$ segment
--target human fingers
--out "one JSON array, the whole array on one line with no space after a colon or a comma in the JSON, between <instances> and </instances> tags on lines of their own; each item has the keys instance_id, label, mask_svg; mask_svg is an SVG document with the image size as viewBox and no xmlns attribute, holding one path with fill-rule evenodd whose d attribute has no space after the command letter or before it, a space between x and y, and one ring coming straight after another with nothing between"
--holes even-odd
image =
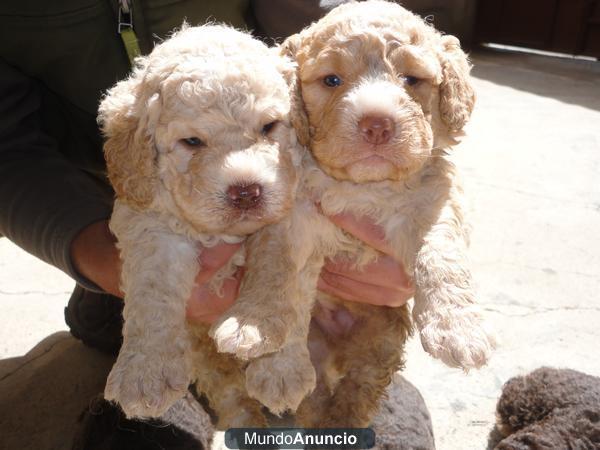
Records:
<instances>
[{"instance_id":1,"label":"human fingers","mask_svg":"<svg viewBox=\"0 0 600 450\"><path fill-rule=\"evenodd\" d=\"M237 297L242 276L244 269L240 268L233 277L225 280L222 286L222 296L220 296L211 289L208 283L198 284L193 288L190 298L187 304L186 314L187 318L190 322L197 323L210 324L217 320L222 314L230 308L235 301Z\"/></svg>"},{"instance_id":2,"label":"human fingers","mask_svg":"<svg viewBox=\"0 0 600 450\"><path fill-rule=\"evenodd\" d=\"M240 243L233 244L225 243L219 243L218 245L209 248L203 247L200 250L199 258L200 270L196 278L196 284L203 284L210 280L218 270L226 264L234 254L238 251L242 244Z\"/></svg>"},{"instance_id":3,"label":"human fingers","mask_svg":"<svg viewBox=\"0 0 600 450\"><path fill-rule=\"evenodd\" d=\"M399 307L403 305L412 297L412 293L405 291L383 286L374 285L323 270L318 281L318 289L329 294L345 300L381 306Z\"/></svg>"},{"instance_id":4,"label":"human fingers","mask_svg":"<svg viewBox=\"0 0 600 450\"><path fill-rule=\"evenodd\" d=\"M326 260L324 267L328 272L343 276L358 281L374 285L412 292L413 286L411 279L406 273L402 264L390 256L381 254L377 260L364 266L359 269L354 268L352 262L346 258L338 257Z\"/></svg>"},{"instance_id":5,"label":"human fingers","mask_svg":"<svg viewBox=\"0 0 600 450\"><path fill-rule=\"evenodd\" d=\"M335 215L327 216L329 220L339 227L356 237L370 246L385 254L392 254L391 246L385 238L384 230L380 226L376 225L372 219L366 216L361 217L357 217L350 213L341 213Z\"/></svg>"}]
</instances>

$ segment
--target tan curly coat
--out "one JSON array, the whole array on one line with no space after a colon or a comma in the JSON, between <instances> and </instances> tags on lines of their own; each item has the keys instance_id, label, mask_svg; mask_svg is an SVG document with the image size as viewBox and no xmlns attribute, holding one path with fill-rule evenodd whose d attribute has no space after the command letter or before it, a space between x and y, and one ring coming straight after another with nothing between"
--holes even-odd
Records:
<instances>
[{"instance_id":1,"label":"tan curly coat","mask_svg":"<svg viewBox=\"0 0 600 450\"><path fill-rule=\"evenodd\" d=\"M445 36L400 6L380 0L340 5L322 19L284 42L281 50L298 62L296 104L293 121L301 142L310 148L303 161L303 171L296 203L289 218L254 235L249 242L251 259L242 295L212 331L220 351L231 352L244 359L252 359L245 374L248 392L276 413L297 408L301 424L308 426L368 426L392 374L402 366L402 348L412 327L407 308L389 308L347 302L316 291L317 279L325 257L345 255L359 267L377 258L377 252L336 227L319 212L316 203L327 216L343 212L370 216L382 227L394 253L414 279L416 290L412 315L426 351L449 365L468 369L486 364L495 342L485 327L476 300L467 258L468 234L463 220L462 195L454 168L446 155L469 118L476 98L469 79L470 66L455 37ZM355 320L351 331L342 337L329 336L309 323L315 300L320 308L348 308ZM385 117L390 135L385 143L369 143L363 138L360 123L364 117ZM312 363L307 348L307 339L313 355Z\"/></svg>"}]
</instances>

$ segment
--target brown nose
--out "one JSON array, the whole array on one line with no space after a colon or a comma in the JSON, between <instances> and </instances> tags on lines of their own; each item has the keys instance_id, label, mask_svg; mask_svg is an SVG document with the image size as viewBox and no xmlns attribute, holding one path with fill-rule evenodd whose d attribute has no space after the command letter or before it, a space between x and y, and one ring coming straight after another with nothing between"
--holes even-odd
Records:
<instances>
[{"instance_id":1,"label":"brown nose","mask_svg":"<svg viewBox=\"0 0 600 450\"><path fill-rule=\"evenodd\" d=\"M249 209L257 206L261 197L262 189L261 185L255 183L248 185L232 185L228 187L227 194L231 202L236 208L243 209Z\"/></svg>"},{"instance_id":2,"label":"brown nose","mask_svg":"<svg viewBox=\"0 0 600 450\"><path fill-rule=\"evenodd\" d=\"M358 127L363 138L367 142L373 144L386 144L391 138L394 131L394 124L391 118L379 116L364 116L358 123Z\"/></svg>"}]
</instances>

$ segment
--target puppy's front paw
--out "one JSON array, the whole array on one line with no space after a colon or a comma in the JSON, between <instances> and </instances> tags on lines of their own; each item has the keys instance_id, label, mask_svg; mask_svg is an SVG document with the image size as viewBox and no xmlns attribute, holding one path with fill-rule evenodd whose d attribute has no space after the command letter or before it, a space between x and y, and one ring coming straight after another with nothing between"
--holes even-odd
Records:
<instances>
[{"instance_id":1,"label":"puppy's front paw","mask_svg":"<svg viewBox=\"0 0 600 450\"><path fill-rule=\"evenodd\" d=\"M259 319L246 318L242 321L236 317L227 317L218 322L211 328L210 335L215 341L218 351L224 353L231 353L241 359L246 360L258 357L265 354L274 352L280 349L284 343L287 336L287 330L283 322L274 317L270 318L266 317Z\"/></svg>"},{"instance_id":2,"label":"puppy's front paw","mask_svg":"<svg viewBox=\"0 0 600 450\"><path fill-rule=\"evenodd\" d=\"M169 407L186 394L190 381L188 363L183 355L153 354L148 354L133 352L121 352L108 377L104 395L107 400L116 401L128 417L157 417L166 412Z\"/></svg>"},{"instance_id":3,"label":"puppy's front paw","mask_svg":"<svg viewBox=\"0 0 600 450\"><path fill-rule=\"evenodd\" d=\"M275 353L253 361L249 364L246 370L246 388L249 396L256 399L268 408L272 413L279 415L288 410L294 412L298 407L302 400L313 391L316 385L316 374L308 355L294 355L282 353Z\"/></svg>"},{"instance_id":4,"label":"puppy's front paw","mask_svg":"<svg viewBox=\"0 0 600 450\"><path fill-rule=\"evenodd\" d=\"M487 363L496 344L496 339L492 331L488 329L480 313L473 308L458 308L443 315L435 315L420 324L420 336L423 347L432 356L441 360L448 366L462 368L466 370L473 368L479 368Z\"/></svg>"},{"instance_id":5,"label":"puppy's front paw","mask_svg":"<svg viewBox=\"0 0 600 450\"><path fill-rule=\"evenodd\" d=\"M213 434L212 441L211 440L210 450L229 450L229 447L226 445L225 440L225 432L223 431L216 430Z\"/></svg>"}]
</instances>

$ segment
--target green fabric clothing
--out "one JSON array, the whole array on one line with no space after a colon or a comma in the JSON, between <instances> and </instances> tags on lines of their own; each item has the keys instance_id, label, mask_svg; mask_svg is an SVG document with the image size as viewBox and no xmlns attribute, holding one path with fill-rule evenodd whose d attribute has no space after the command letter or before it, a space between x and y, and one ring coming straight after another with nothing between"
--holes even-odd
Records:
<instances>
[{"instance_id":1,"label":"green fabric clothing","mask_svg":"<svg viewBox=\"0 0 600 450\"><path fill-rule=\"evenodd\" d=\"M130 68L126 51L118 33L118 0L8 0L0 3L0 233L31 253L63 270L89 289L97 288L76 273L69 256L70 245L76 234L89 224L110 217L113 195L106 179L101 136L96 122L97 108L102 94L116 82L126 76ZM293 0L264 1L240 0L133 0L133 24L142 53L147 53L185 20L192 25L204 24L208 19L244 28L258 27L266 35L272 29L296 31L320 14L317 1ZM264 23L256 23L256 16L264 18Z\"/></svg>"}]
</instances>

